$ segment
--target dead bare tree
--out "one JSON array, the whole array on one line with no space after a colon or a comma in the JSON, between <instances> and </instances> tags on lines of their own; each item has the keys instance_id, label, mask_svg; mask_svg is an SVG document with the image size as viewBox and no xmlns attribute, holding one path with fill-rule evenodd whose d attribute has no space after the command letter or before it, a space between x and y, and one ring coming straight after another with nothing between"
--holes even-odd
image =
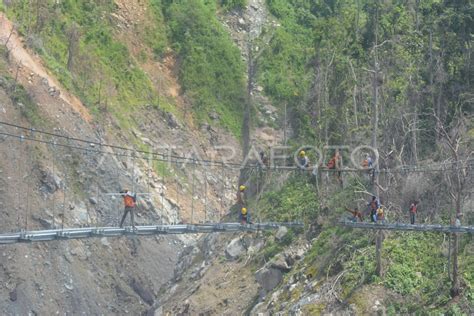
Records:
<instances>
[{"instance_id":1,"label":"dead bare tree","mask_svg":"<svg viewBox=\"0 0 474 316\"><path fill-rule=\"evenodd\" d=\"M12 48L9 48L8 45L11 38L14 32L15 28L13 25L6 40L4 44L5 48L5 54L6 58L8 58Z\"/></svg>"},{"instance_id":2,"label":"dead bare tree","mask_svg":"<svg viewBox=\"0 0 474 316\"><path fill-rule=\"evenodd\" d=\"M448 156L449 167L444 174L448 187L448 192L454 205L455 217L451 210L451 221L457 225L460 224L462 216L462 207L464 200L467 196L466 189L470 187L471 177L470 178L471 159L474 155L472 148L472 141L469 137L466 130L466 123L470 120L460 111L457 112L449 129L436 114L433 114L437 122L438 132L441 141L441 148ZM459 234L453 233L452 258L452 278L451 297L457 297L460 293L459 267L458 263L459 243Z\"/></svg>"},{"instance_id":3,"label":"dead bare tree","mask_svg":"<svg viewBox=\"0 0 474 316\"><path fill-rule=\"evenodd\" d=\"M70 72L71 71L74 64L74 58L75 58L79 42L80 36L80 32L79 27L74 21L71 26L69 28L67 32L68 44L68 53L67 68Z\"/></svg>"}]
</instances>

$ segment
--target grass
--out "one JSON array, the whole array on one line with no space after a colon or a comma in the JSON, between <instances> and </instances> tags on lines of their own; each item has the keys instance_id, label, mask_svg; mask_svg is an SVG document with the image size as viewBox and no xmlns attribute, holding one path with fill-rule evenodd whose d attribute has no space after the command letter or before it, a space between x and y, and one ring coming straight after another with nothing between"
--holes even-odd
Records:
<instances>
[{"instance_id":1,"label":"grass","mask_svg":"<svg viewBox=\"0 0 474 316\"><path fill-rule=\"evenodd\" d=\"M183 89L193 101L193 111L199 121L209 121L209 113L215 111L220 117L220 124L233 133L236 137L240 137L242 122L242 111L245 100L244 66L240 56L240 52L215 16L216 8L215 3L200 1L174 2L165 8L165 17L169 26L172 45L179 57L180 67L180 79Z\"/></svg>"},{"instance_id":2,"label":"grass","mask_svg":"<svg viewBox=\"0 0 474 316\"><path fill-rule=\"evenodd\" d=\"M171 100L162 99L145 72L141 69L140 64L149 58L145 50L153 52L152 58L159 60L164 54L170 43L177 54L180 68L179 78L183 89L193 102L192 110L199 122L210 121L208 114L214 110L220 117L219 124L239 138L242 124L241 110L245 100L244 66L239 51L216 17L216 3L201 1L196 1L171 3L167 1L153 0L146 2L148 18L136 32L145 49L133 57L126 45L118 40L114 29L116 25L110 15L117 8L113 0L107 0L96 3L73 0L66 0L56 4L48 2L39 3L35 13L26 2L14 2L8 9L8 14L19 26L19 30L29 41L30 45L41 55L46 65L65 87L77 95L97 118L104 112L112 114L123 129L129 129L137 124L129 118L137 111L144 111L144 104L151 104L166 112L172 113L179 118L183 117ZM72 66L68 68L69 36L74 29L78 30L78 39ZM244 6L245 0L221 3L227 7Z\"/></svg>"},{"instance_id":3,"label":"grass","mask_svg":"<svg viewBox=\"0 0 474 316\"><path fill-rule=\"evenodd\" d=\"M8 95L11 99L15 107L17 107L22 116L33 126L43 127L47 124L41 115L38 106L32 99L26 90L22 85L18 83L4 71L1 62L0 64L0 70L4 75L0 77L0 85L4 88Z\"/></svg>"},{"instance_id":4,"label":"grass","mask_svg":"<svg viewBox=\"0 0 474 316\"><path fill-rule=\"evenodd\" d=\"M289 178L285 185L275 191L263 195L259 205L267 218L271 220L284 220L308 211L312 219L321 218L319 231L303 261L291 273L302 272L312 280L325 280L326 276L333 277L344 271L338 282L341 288L340 297L350 303L356 304L358 310L362 313L370 306L362 304L361 300L367 300L366 293L359 291L367 286L375 286L385 293L384 304L391 314L401 314L425 312L453 315L462 315L473 303L474 266L472 236L464 236L460 244L460 269L463 280L464 290L459 302L453 303L449 296L450 283L446 269L447 259L441 246L444 240L442 235L434 233L387 233L382 250L382 257L385 273L383 279L375 275L375 234L371 232L347 229L333 224L345 214L343 207L356 199L353 192L358 189L358 182L350 179L347 186L326 198L325 205L330 212L319 212L319 205L314 193L315 187L305 178L295 176ZM274 241L267 243L261 254L267 261L293 243L297 236L292 236L288 242L278 243Z\"/></svg>"},{"instance_id":5,"label":"grass","mask_svg":"<svg viewBox=\"0 0 474 316\"><path fill-rule=\"evenodd\" d=\"M104 111L110 112L117 120L122 128L127 129L136 124L129 118L146 103L159 104L158 97L149 78L141 69L125 45L116 39L112 25L105 16L114 10L115 6L112 1L104 1L96 5L86 2L68 0L56 5L45 3L41 4L44 11L39 14L40 18L36 15L29 19L25 18L30 10L26 3L16 2L9 8L8 13L19 25L20 31L25 37L36 40L31 42L40 44L32 46L42 57L46 65L65 87L76 94L95 116L99 116ZM71 69L67 67L68 57L68 34L75 24L80 34ZM159 34L164 34L156 28L147 30L145 35L149 43L163 46L163 40L158 38ZM166 102L166 110L170 110L171 106ZM45 19L42 23L39 19Z\"/></svg>"},{"instance_id":6,"label":"grass","mask_svg":"<svg viewBox=\"0 0 474 316\"><path fill-rule=\"evenodd\" d=\"M219 0L219 2L220 6L226 10L237 10L245 8L245 7L248 3L248 0Z\"/></svg>"}]
</instances>

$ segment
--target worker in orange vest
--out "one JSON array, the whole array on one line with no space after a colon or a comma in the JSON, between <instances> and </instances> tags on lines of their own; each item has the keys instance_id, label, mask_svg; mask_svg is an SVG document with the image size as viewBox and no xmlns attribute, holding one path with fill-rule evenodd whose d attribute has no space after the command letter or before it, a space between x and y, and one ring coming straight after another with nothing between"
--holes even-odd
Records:
<instances>
[{"instance_id":1,"label":"worker in orange vest","mask_svg":"<svg viewBox=\"0 0 474 316\"><path fill-rule=\"evenodd\" d=\"M356 206L354 210L353 210L347 207L346 206L346 210L352 214L353 215L349 217L349 220L353 222L359 222L357 221L363 222L363 215L361 211L360 212Z\"/></svg>"},{"instance_id":2,"label":"worker in orange vest","mask_svg":"<svg viewBox=\"0 0 474 316\"><path fill-rule=\"evenodd\" d=\"M126 217L130 211L131 225L134 229L135 228L134 217L134 210L136 206L136 194L134 194L125 188L124 190L120 191L121 194L123 198L124 206L124 213L120 223L120 227L122 227Z\"/></svg>"}]
</instances>

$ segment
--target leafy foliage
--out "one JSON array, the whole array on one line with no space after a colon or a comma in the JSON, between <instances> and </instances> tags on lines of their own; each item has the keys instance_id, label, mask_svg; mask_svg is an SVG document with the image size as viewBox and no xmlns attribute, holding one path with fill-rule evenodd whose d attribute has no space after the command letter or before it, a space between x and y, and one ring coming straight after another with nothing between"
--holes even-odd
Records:
<instances>
[{"instance_id":1,"label":"leafy foliage","mask_svg":"<svg viewBox=\"0 0 474 316\"><path fill-rule=\"evenodd\" d=\"M267 94L279 105L287 104L291 114L292 124L299 138L327 143L367 138L371 128L373 112L373 86L377 86L379 94L378 109L383 115L380 124L381 131L394 130L391 134L382 133L378 136L382 141L399 146L410 144L410 137L401 126L408 126L414 117L408 117L403 113L417 113L418 124L427 131L431 131L435 123L433 117L425 114L434 112L447 121L458 108L468 110L471 106L467 96L472 89L473 74L468 51L470 40L468 34L472 33L473 25L468 13L474 10L472 2L466 1L457 2L433 0L416 2L384 1L354 1L266 0L270 11L279 21L281 25L276 31L259 64L259 78ZM418 157L431 154L436 140L430 132L419 132ZM379 71L379 77L374 79L375 57ZM415 153L405 149L406 159L411 159ZM358 132L354 138L354 128Z\"/></svg>"},{"instance_id":2,"label":"leafy foliage","mask_svg":"<svg viewBox=\"0 0 474 316\"><path fill-rule=\"evenodd\" d=\"M130 122L126 117L136 106L148 103L159 103L154 101L157 97L149 79L133 60L126 46L116 39L109 14L115 10L114 1L83 1L67 0L59 2L53 1L38 2L35 15L27 2L16 2L10 7L8 12L19 24L20 30L30 41L35 49L39 52L54 75L59 78L63 85L74 92L80 97L84 104L97 114L106 107L128 128ZM78 40L76 52L75 50L72 63L69 62L71 41ZM71 28L76 28L79 36L75 39L70 37ZM155 37L150 40L158 42Z\"/></svg>"},{"instance_id":3,"label":"leafy foliage","mask_svg":"<svg viewBox=\"0 0 474 316\"><path fill-rule=\"evenodd\" d=\"M249 2L246 0L220 0L220 5L227 10L243 9L247 4Z\"/></svg>"},{"instance_id":4,"label":"leafy foliage","mask_svg":"<svg viewBox=\"0 0 474 316\"><path fill-rule=\"evenodd\" d=\"M170 32L170 36L173 46L180 58L180 79L184 90L193 100L194 111L200 120L207 120L209 112L214 111L219 114L222 125L226 127L236 135L240 135L240 130L242 123L242 111L245 100L244 69L239 50L233 43L215 16L215 3L203 1L184 1L182 2L173 2L166 7L165 14Z\"/></svg>"}]
</instances>

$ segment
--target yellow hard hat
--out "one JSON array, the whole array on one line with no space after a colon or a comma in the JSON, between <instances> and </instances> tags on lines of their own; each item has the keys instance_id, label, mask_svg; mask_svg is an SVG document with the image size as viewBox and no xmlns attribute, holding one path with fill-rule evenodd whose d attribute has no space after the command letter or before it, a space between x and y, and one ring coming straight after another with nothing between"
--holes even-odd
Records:
<instances>
[{"instance_id":1,"label":"yellow hard hat","mask_svg":"<svg viewBox=\"0 0 474 316\"><path fill-rule=\"evenodd\" d=\"M241 213L244 215L248 214L247 213L247 209L245 207L241 209Z\"/></svg>"},{"instance_id":2,"label":"yellow hard hat","mask_svg":"<svg viewBox=\"0 0 474 316\"><path fill-rule=\"evenodd\" d=\"M239 188L240 191L244 191L246 189L245 185L241 185Z\"/></svg>"},{"instance_id":3,"label":"yellow hard hat","mask_svg":"<svg viewBox=\"0 0 474 316\"><path fill-rule=\"evenodd\" d=\"M305 151L301 150L299 154L301 156L305 156L306 152L305 154Z\"/></svg>"}]
</instances>

